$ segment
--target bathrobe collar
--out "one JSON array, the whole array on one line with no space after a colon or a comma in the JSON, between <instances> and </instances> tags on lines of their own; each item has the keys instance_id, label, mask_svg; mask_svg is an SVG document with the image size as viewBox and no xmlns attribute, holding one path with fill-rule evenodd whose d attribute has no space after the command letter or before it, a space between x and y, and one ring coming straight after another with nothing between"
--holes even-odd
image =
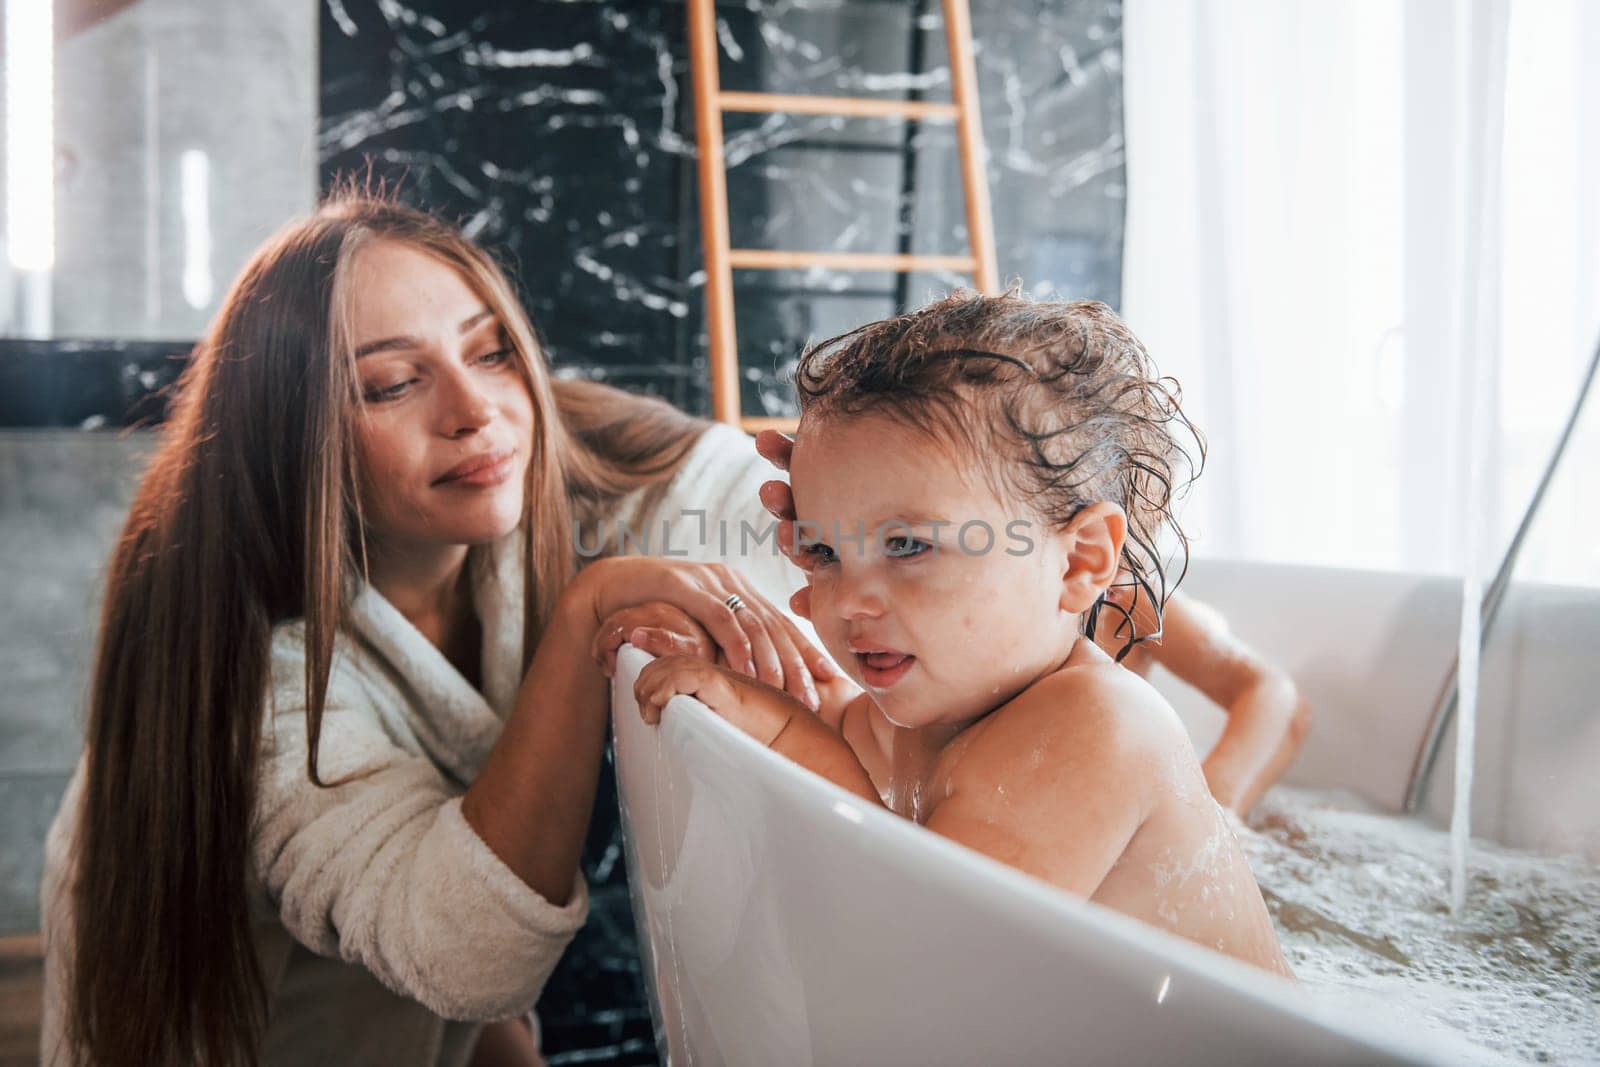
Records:
<instances>
[{"instance_id":1,"label":"bathrobe collar","mask_svg":"<svg viewBox=\"0 0 1600 1067\"><path fill-rule=\"evenodd\" d=\"M475 606L482 628L481 692L373 586L362 584L351 605L351 624L362 643L395 671L417 699L405 703L402 714L432 760L466 784L476 778L514 706L522 676L523 599L522 534L520 527L498 542L471 550L467 562Z\"/></svg>"}]
</instances>

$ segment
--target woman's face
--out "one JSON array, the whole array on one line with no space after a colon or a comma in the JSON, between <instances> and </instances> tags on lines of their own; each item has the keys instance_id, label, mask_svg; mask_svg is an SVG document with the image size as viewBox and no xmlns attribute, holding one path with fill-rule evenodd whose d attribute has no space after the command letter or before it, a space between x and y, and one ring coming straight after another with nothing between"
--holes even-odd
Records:
<instances>
[{"instance_id":1,"label":"woman's face","mask_svg":"<svg viewBox=\"0 0 1600 1067\"><path fill-rule=\"evenodd\" d=\"M513 530L522 517L525 475L533 442L533 403L514 351L485 301L453 267L403 242L382 239L359 249L353 268L352 321L361 409L355 422L362 481L362 501L369 538L394 546L487 544Z\"/></svg>"}]
</instances>

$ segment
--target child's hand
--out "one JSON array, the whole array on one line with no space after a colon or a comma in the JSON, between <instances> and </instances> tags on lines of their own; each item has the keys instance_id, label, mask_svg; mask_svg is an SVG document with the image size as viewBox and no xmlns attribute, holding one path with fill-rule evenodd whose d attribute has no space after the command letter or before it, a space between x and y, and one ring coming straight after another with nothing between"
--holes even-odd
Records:
<instances>
[{"instance_id":1,"label":"child's hand","mask_svg":"<svg viewBox=\"0 0 1600 1067\"><path fill-rule=\"evenodd\" d=\"M803 706L786 694L741 675L699 659L682 656L667 656L646 665L635 683L635 697L645 722L658 725L664 705L678 694L692 696L732 724L764 745L770 745L783 731L795 714L809 714Z\"/></svg>"},{"instance_id":2,"label":"child's hand","mask_svg":"<svg viewBox=\"0 0 1600 1067\"><path fill-rule=\"evenodd\" d=\"M717 648L706 630L684 611L664 602L658 601L622 609L607 617L601 624L591 645L591 655L599 663L606 677L614 676L617 651L623 643L630 643L655 657L684 656L710 661L717 659Z\"/></svg>"}]
</instances>

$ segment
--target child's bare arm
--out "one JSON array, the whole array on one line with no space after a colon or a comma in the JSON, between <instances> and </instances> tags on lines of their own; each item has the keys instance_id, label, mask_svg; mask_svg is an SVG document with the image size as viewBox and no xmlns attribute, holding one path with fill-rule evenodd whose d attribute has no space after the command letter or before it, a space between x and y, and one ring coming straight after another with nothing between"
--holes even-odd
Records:
<instances>
[{"instance_id":1,"label":"child's bare arm","mask_svg":"<svg viewBox=\"0 0 1600 1067\"><path fill-rule=\"evenodd\" d=\"M1206 779L1217 801L1243 815L1292 763L1301 748L1310 725L1310 709L1287 674L1270 663L1233 634L1225 619L1211 607L1193 598L1174 593L1165 606L1161 643L1141 645L1134 655L1159 663L1182 681L1198 689L1227 713L1227 722L1221 737L1202 765ZM1127 665L1138 668L1138 660Z\"/></svg>"},{"instance_id":2,"label":"child's bare arm","mask_svg":"<svg viewBox=\"0 0 1600 1067\"><path fill-rule=\"evenodd\" d=\"M1150 783L1157 775L1150 765L1158 760L1161 730L1151 730L1140 706L1161 699L1135 678L1113 674L1110 666L1093 672L1068 672L1043 681L999 711L952 775L953 792L934 809L927 828L1080 896L1092 897L1148 816L1152 805Z\"/></svg>"},{"instance_id":3,"label":"child's bare arm","mask_svg":"<svg viewBox=\"0 0 1600 1067\"><path fill-rule=\"evenodd\" d=\"M828 727L837 732L841 731L846 708L864 694L862 688L842 672L830 679L816 681L816 688L821 702L816 714Z\"/></svg>"},{"instance_id":4,"label":"child's bare arm","mask_svg":"<svg viewBox=\"0 0 1600 1067\"><path fill-rule=\"evenodd\" d=\"M856 755L841 735L808 709L783 691L696 658L669 656L646 665L636 681L635 694L646 722L658 722L664 705L675 695L689 694L754 739L847 790L881 806L880 796Z\"/></svg>"}]
</instances>

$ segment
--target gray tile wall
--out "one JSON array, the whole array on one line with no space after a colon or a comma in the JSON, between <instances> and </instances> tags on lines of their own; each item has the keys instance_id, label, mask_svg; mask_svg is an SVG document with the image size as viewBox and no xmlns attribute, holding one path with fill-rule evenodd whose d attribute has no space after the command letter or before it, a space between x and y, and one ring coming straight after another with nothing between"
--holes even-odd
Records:
<instances>
[{"instance_id":1,"label":"gray tile wall","mask_svg":"<svg viewBox=\"0 0 1600 1067\"><path fill-rule=\"evenodd\" d=\"M155 440L151 433L121 435L63 431L0 431L0 588L6 591L0 602L0 934L38 929L38 893L44 835L80 751L84 709L104 570L138 476Z\"/></svg>"}]
</instances>

